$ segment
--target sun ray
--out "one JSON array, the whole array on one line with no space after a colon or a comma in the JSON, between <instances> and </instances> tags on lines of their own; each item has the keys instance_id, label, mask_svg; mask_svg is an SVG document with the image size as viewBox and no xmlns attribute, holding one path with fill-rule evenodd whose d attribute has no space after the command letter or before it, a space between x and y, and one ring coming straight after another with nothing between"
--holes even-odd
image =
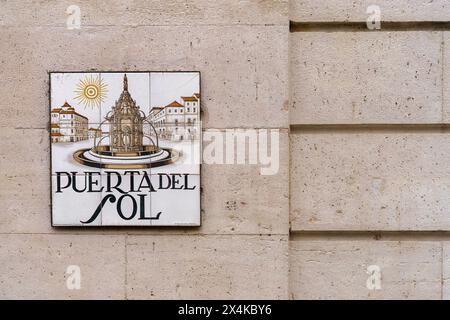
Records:
<instances>
[{"instance_id":1,"label":"sun ray","mask_svg":"<svg viewBox=\"0 0 450 320\"><path fill-rule=\"evenodd\" d=\"M100 76L95 77L92 75L87 75L83 80L81 78L74 91L75 95L74 99L79 103L84 105L86 109L87 108L91 108L100 107L101 103L105 100L107 91L108 93L107 85Z\"/></svg>"}]
</instances>

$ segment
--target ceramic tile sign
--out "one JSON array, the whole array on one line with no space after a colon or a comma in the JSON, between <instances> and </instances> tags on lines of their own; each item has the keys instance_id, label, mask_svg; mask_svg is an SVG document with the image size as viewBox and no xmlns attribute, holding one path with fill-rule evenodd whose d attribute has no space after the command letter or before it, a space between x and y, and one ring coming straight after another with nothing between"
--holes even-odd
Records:
<instances>
[{"instance_id":1,"label":"ceramic tile sign","mask_svg":"<svg viewBox=\"0 0 450 320\"><path fill-rule=\"evenodd\" d=\"M200 157L201 153L200 74L196 72L74 72L67 73L51 72L50 77L50 125L52 180L52 226L200 226Z\"/></svg>"}]
</instances>

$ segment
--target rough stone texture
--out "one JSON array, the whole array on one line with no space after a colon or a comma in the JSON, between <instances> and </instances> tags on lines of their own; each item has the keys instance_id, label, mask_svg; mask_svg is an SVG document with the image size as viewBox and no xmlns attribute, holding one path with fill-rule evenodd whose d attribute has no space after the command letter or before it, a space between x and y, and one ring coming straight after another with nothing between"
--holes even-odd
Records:
<instances>
[{"instance_id":1,"label":"rough stone texture","mask_svg":"<svg viewBox=\"0 0 450 320\"><path fill-rule=\"evenodd\" d=\"M0 233L43 233L52 232L51 226L50 197L50 178L44 175L11 176L2 172L0 175L0 206L2 213L0 216Z\"/></svg>"},{"instance_id":2,"label":"rough stone texture","mask_svg":"<svg viewBox=\"0 0 450 320\"><path fill-rule=\"evenodd\" d=\"M0 235L0 262L2 269L0 276L0 298L5 299L87 299L123 299L125 295L125 241L123 236L87 235L17 235ZM69 265L76 265L80 267L81 275L81 290L69 290L66 285L68 274L65 274Z\"/></svg>"},{"instance_id":3,"label":"rough stone texture","mask_svg":"<svg viewBox=\"0 0 450 320\"><path fill-rule=\"evenodd\" d=\"M443 93L444 97L443 110L443 122L450 123L450 32L443 32L443 48L444 46L443 55L443 62L444 60L443 69Z\"/></svg>"},{"instance_id":4,"label":"rough stone texture","mask_svg":"<svg viewBox=\"0 0 450 320\"><path fill-rule=\"evenodd\" d=\"M282 299L287 299L287 237L272 236L135 236L129 236L127 244L127 298L132 299Z\"/></svg>"},{"instance_id":5,"label":"rough stone texture","mask_svg":"<svg viewBox=\"0 0 450 320\"><path fill-rule=\"evenodd\" d=\"M290 20L308 22L350 21L365 22L369 16L367 13L367 8L372 5L378 5L381 10L381 17L382 21L447 21L450 14L450 8L447 0L379 0L375 1L371 0L290 0L289 13Z\"/></svg>"},{"instance_id":6,"label":"rough stone texture","mask_svg":"<svg viewBox=\"0 0 450 320\"><path fill-rule=\"evenodd\" d=\"M37 1L28 0L24 1L1 1L0 26L58 26L65 27L68 16L66 12L69 6L76 5L80 8L81 18L81 26L125 26L148 25L216 25L246 24L259 25L288 24L288 0L265 0L261 1L219 0L212 1L204 0L168 0L164 1L156 0L136 0L130 1L112 0L100 0L94 1L86 0L72 1L44 0Z\"/></svg>"},{"instance_id":7,"label":"rough stone texture","mask_svg":"<svg viewBox=\"0 0 450 320\"><path fill-rule=\"evenodd\" d=\"M46 129L22 129L20 122L16 128L10 127L0 127L0 206L2 210L0 217L0 233L13 232L25 233L34 232L47 232L51 230L50 223L50 166L49 135Z\"/></svg>"},{"instance_id":8,"label":"rough stone texture","mask_svg":"<svg viewBox=\"0 0 450 320\"><path fill-rule=\"evenodd\" d=\"M66 29L68 1L21 1L0 1L0 36L3 45L0 54L0 114L0 262L3 268L0 278L0 298L310 298L436 298L449 297L448 244L437 235L431 241L417 241L415 233L405 236L404 230L450 230L449 199L450 190L448 133L431 130L332 131L295 131L291 138L291 189L289 193L289 167L287 135L290 111L291 124L420 123L450 122L449 33L429 31L397 32L312 32L288 34L288 1L192 0L78 1L82 18L80 31ZM95 70L199 70L202 74L203 128L281 128L279 174L262 177L259 166L227 165L202 165L202 197L203 223L201 228L110 228L106 229L50 228L50 165L48 131L48 71L82 71ZM302 22L327 22L366 21L368 1L292 0L290 19ZM448 21L450 7L446 0L381 0L382 21ZM66 289L66 267L72 263L81 266L82 290L74 291ZM368 265L377 264L382 268L382 291L369 291L366 287ZM395 231L396 238L412 240L404 242L367 240L364 230ZM291 206L291 243L288 251L288 200ZM312 239L299 231L320 231ZM329 237L326 230L336 230L337 238ZM340 230L357 231L358 237ZM290 88L293 104L287 103Z\"/></svg>"},{"instance_id":9,"label":"rough stone texture","mask_svg":"<svg viewBox=\"0 0 450 320\"><path fill-rule=\"evenodd\" d=\"M0 127L0 166L2 173L11 176L24 176L38 174L44 177L49 177L50 171L50 143L49 134L46 129L33 129L27 128L27 124L18 123L14 126L8 127ZM28 143L20 143L24 141Z\"/></svg>"},{"instance_id":10,"label":"rough stone texture","mask_svg":"<svg viewBox=\"0 0 450 320\"><path fill-rule=\"evenodd\" d=\"M441 32L425 32L379 32L375 33L357 32L341 32L327 33L309 32L305 33L297 32L290 35L291 68L291 107L290 120L291 124L316 123L419 123L440 122L442 118L442 69Z\"/></svg>"},{"instance_id":11,"label":"rough stone texture","mask_svg":"<svg viewBox=\"0 0 450 320\"><path fill-rule=\"evenodd\" d=\"M262 165L240 165L206 164L202 165L202 214L203 220L200 232L209 234L222 233L288 234L288 207L289 187L287 181L289 174L289 146L287 130L280 131L279 152L280 161L278 173L273 175L262 175L260 171Z\"/></svg>"},{"instance_id":12,"label":"rough stone texture","mask_svg":"<svg viewBox=\"0 0 450 320\"><path fill-rule=\"evenodd\" d=\"M295 230L450 230L450 217L448 210L450 203L448 195L450 191L450 170L448 164L450 153L450 137L447 132L442 133L419 130L415 132L394 132L388 131L334 132L299 132L291 136L291 227Z\"/></svg>"},{"instance_id":13,"label":"rough stone texture","mask_svg":"<svg viewBox=\"0 0 450 320\"><path fill-rule=\"evenodd\" d=\"M443 246L442 267L442 298L446 300L450 300L450 243L448 242L443 242Z\"/></svg>"},{"instance_id":14,"label":"rough stone texture","mask_svg":"<svg viewBox=\"0 0 450 320\"><path fill-rule=\"evenodd\" d=\"M408 241L403 242L391 241L325 241L295 240L290 242L290 297L296 299L441 299L441 242L430 242ZM381 290L368 290L366 283L370 275L367 271L367 266L376 265L380 267L381 275Z\"/></svg>"},{"instance_id":15,"label":"rough stone texture","mask_svg":"<svg viewBox=\"0 0 450 320\"><path fill-rule=\"evenodd\" d=\"M98 70L194 70L202 72L202 98L203 126L207 128L260 127L288 128L287 50L288 26L208 26L196 27L157 26L153 27L90 27L74 30L52 27L20 28L1 28L0 36L7 45L0 53L0 68L5 76L0 83L0 95L6 98L0 102L0 111L3 115L0 126L17 126L20 121L25 126L45 128L49 120L48 99L48 71L87 71L92 68Z\"/></svg>"}]
</instances>

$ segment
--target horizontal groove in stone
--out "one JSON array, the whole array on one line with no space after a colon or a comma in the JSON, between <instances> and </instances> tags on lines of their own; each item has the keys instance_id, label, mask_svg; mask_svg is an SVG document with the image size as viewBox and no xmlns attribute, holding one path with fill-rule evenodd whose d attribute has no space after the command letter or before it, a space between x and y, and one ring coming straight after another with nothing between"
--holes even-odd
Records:
<instances>
[{"instance_id":1,"label":"horizontal groove in stone","mask_svg":"<svg viewBox=\"0 0 450 320\"><path fill-rule=\"evenodd\" d=\"M450 21L413 21L399 22L381 21L381 29L375 30L368 29L365 21L359 22L302 22L290 21L290 32L368 32L375 32L404 31L445 31L450 30Z\"/></svg>"},{"instance_id":2,"label":"horizontal groove in stone","mask_svg":"<svg viewBox=\"0 0 450 320\"><path fill-rule=\"evenodd\" d=\"M290 132L294 134L296 133L309 132L325 132L329 131L336 132L366 132L370 131L391 132L435 132L440 133L450 131L450 123L425 123L423 124L294 124L290 125Z\"/></svg>"},{"instance_id":3,"label":"horizontal groove in stone","mask_svg":"<svg viewBox=\"0 0 450 320\"><path fill-rule=\"evenodd\" d=\"M362 240L391 241L450 241L450 231L413 231L407 230L385 231L350 231L344 230L340 231L332 230L302 231L296 230L297 231L291 230L289 240L294 241L302 241L306 240L311 241L324 241L353 240L357 241Z\"/></svg>"}]
</instances>

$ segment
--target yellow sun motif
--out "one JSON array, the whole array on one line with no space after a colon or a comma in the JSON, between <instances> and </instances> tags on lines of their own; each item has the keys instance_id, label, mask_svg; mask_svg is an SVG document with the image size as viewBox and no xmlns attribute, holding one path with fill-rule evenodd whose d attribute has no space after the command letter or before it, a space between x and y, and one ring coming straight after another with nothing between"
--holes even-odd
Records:
<instances>
[{"instance_id":1,"label":"yellow sun motif","mask_svg":"<svg viewBox=\"0 0 450 320\"><path fill-rule=\"evenodd\" d=\"M107 91L107 85L105 84L100 76L94 77L93 75L89 75L80 80L75 90L76 95L74 99L81 103L86 107L94 108L95 107L99 107L101 103L105 100Z\"/></svg>"}]
</instances>

